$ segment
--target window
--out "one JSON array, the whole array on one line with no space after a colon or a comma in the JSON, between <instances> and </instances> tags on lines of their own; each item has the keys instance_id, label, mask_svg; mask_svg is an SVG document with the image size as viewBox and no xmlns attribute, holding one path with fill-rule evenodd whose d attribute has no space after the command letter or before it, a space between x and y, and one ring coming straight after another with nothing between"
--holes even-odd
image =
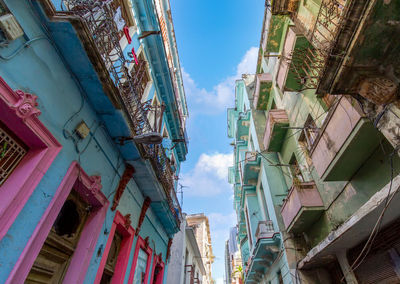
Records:
<instances>
[{"instance_id":1,"label":"window","mask_svg":"<svg viewBox=\"0 0 400 284\"><path fill-rule=\"evenodd\" d=\"M123 28L126 26L133 26L132 22L131 17L128 13L129 9L130 9L126 4L125 0L113 0L110 5L113 11L115 11L114 20L117 26L118 30L118 34L121 39L124 35Z\"/></svg>"},{"instance_id":2,"label":"window","mask_svg":"<svg viewBox=\"0 0 400 284\"><path fill-rule=\"evenodd\" d=\"M311 115L308 115L307 119L306 119L302 133L300 136L299 140L306 148L309 152L311 150L315 142L318 135L318 129Z\"/></svg>"},{"instance_id":3,"label":"window","mask_svg":"<svg viewBox=\"0 0 400 284\"><path fill-rule=\"evenodd\" d=\"M90 212L88 204L79 196L75 190L72 190L70 194L61 209L32 267L25 282L26 284L35 283L62 283L66 272L69 266L71 258L74 253L86 220Z\"/></svg>"},{"instance_id":4,"label":"window","mask_svg":"<svg viewBox=\"0 0 400 284\"><path fill-rule=\"evenodd\" d=\"M173 150L171 150L173 146L172 143L172 139L171 141L170 136L166 127L167 126L164 126L162 134L163 138L162 145L164 147L166 156L169 158L171 157L172 151Z\"/></svg>"},{"instance_id":5,"label":"window","mask_svg":"<svg viewBox=\"0 0 400 284\"><path fill-rule=\"evenodd\" d=\"M132 268L128 282L128 283L139 284L147 283L149 274L150 263L151 263L152 250L146 242L139 235L136 245Z\"/></svg>"},{"instance_id":6,"label":"window","mask_svg":"<svg viewBox=\"0 0 400 284\"><path fill-rule=\"evenodd\" d=\"M8 86L4 80L0 76L0 188L0 240L4 237L10 227L32 193L46 172L61 149L61 146L47 128L43 125L39 119L40 111L38 108L37 97L31 94L25 93L19 90L14 91Z\"/></svg>"},{"instance_id":7,"label":"window","mask_svg":"<svg viewBox=\"0 0 400 284\"><path fill-rule=\"evenodd\" d=\"M271 108L269 109L277 109L277 107L274 99L272 99Z\"/></svg>"},{"instance_id":8,"label":"window","mask_svg":"<svg viewBox=\"0 0 400 284\"><path fill-rule=\"evenodd\" d=\"M159 255L154 256L153 268L151 281L149 282L152 284L161 284L163 283L164 271L164 261L163 263L162 258L161 254Z\"/></svg>"},{"instance_id":9,"label":"window","mask_svg":"<svg viewBox=\"0 0 400 284\"><path fill-rule=\"evenodd\" d=\"M145 283L146 277L146 269L147 263L149 256L142 248L140 248L136 264L134 278L134 283L136 284L140 284Z\"/></svg>"},{"instance_id":10,"label":"window","mask_svg":"<svg viewBox=\"0 0 400 284\"><path fill-rule=\"evenodd\" d=\"M44 283L80 283L85 276L94 252L97 240L104 222L109 202L101 191L101 178L97 176L88 176L77 162L73 162L66 173L51 202L34 231L8 278L6 283L31 283L39 278L44 279ZM89 225L86 226L86 220L90 220Z\"/></svg>"},{"instance_id":11,"label":"window","mask_svg":"<svg viewBox=\"0 0 400 284\"><path fill-rule=\"evenodd\" d=\"M246 218L247 228L249 239L250 247L252 247L252 236L250 226L250 224L251 226L248 212L248 208L246 206L245 210L245 214Z\"/></svg>"},{"instance_id":12,"label":"window","mask_svg":"<svg viewBox=\"0 0 400 284\"><path fill-rule=\"evenodd\" d=\"M136 95L141 99L143 96L148 83L150 82L150 77L147 70L148 64L144 57L144 52L142 51L138 57L138 64L134 64L134 65L131 71L131 75Z\"/></svg>"},{"instance_id":13,"label":"window","mask_svg":"<svg viewBox=\"0 0 400 284\"><path fill-rule=\"evenodd\" d=\"M0 186L5 182L8 177L18 165L26 154L29 148L17 137L0 121Z\"/></svg>"},{"instance_id":14,"label":"window","mask_svg":"<svg viewBox=\"0 0 400 284\"><path fill-rule=\"evenodd\" d=\"M262 201L262 204L264 208L265 213L265 217L266 219L264 220L270 220L268 209L266 202L265 191L264 191L262 183L260 183L260 193Z\"/></svg>"},{"instance_id":15,"label":"window","mask_svg":"<svg viewBox=\"0 0 400 284\"><path fill-rule=\"evenodd\" d=\"M125 273L129 262L129 257L131 250L134 237L134 230L130 224L130 218L127 216L124 217L119 211L117 211L109 234L108 241L105 247L104 251L96 277L95 283L107 284L108 283L121 283L125 277Z\"/></svg>"},{"instance_id":16,"label":"window","mask_svg":"<svg viewBox=\"0 0 400 284\"><path fill-rule=\"evenodd\" d=\"M304 178L301 171L298 163L296 158L294 154L293 154L289 163L292 176L293 180L293 185L297 185L299 183L304 182Z\"/></svg>"},{"instance_id":17,"label":"window","mask_svg":"<svg viewBox=\"0 0 400 284\"><path fill-rule=\"evenodd\" d=\"M121 248L122 236L120 233L116 232L114 235L109 252L107 258L102 276L100 283L102 284L106 284L111 283L111 281L113 277L115 272L115 268L117 261L118 255L120 251Z\"/></svg>"},{"instance_id":18,"label":"window","mask_svg":"<svg viewBox=\"0 0 400 284\"><path fill-rule=\"evenodd\" d=\"M172 153L170 161L171 167L173 172L175 173L177 169L176 164L176 162L175 155Z\"/></svg>"},{"instance_id":19,"label":"window","mask_svg":"<svg viewBox=\"0 0 400 284\"><path fill-rule=\"evenodd\" d=\"M160 105L156 92L151 103L151 107L149 112L148 113L148 117L149 123L153 128L154 131L159 132L161 128L161 122L159 118L160 115L161 117L161 103Z\"/></svg>"},{"instance_id":20,"label":"window","mask_svg":"<svg viewBox=\"0 0 400 284\"><path fill-rule=\"evenodd\" d=\"M277 277L279 282L279 284L283 284L284 282L283 283L283 279L280 269L277 273Z\"/></svg>"}]
</instances>

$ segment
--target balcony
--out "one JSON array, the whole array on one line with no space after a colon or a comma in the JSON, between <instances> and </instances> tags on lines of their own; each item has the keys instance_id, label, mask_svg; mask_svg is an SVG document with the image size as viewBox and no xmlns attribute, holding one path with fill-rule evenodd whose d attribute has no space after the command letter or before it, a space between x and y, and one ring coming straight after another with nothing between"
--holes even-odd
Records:
<instances>
[{"instance_id":1,"label":"balcony","mask_svg":"<svg viewBox=\"0 0 400 284\"><path fill-rule=\"evenodd\" d=\"M121 31L114 20L116 10L111 1L92 1L68 0L64 2L69 12L57 12L53 9L46 7L45 11L53 11L58 17L63 17L73 25L81 42L85 49L87 54L103 85L103 89L108 95L114 106L106 107L121 109L125 112L125 124L129 125L129 129L133 136L141 135L156 131L149 122L148 115L152 108L149 102L141 102L140 85L146 66L142 63L137 71L131 74L126 67L131 60L126 58L120 44ZM175 193L174 174L169 160L162 145L149 145L137 143L136 145L144 161L149 160L153 173L149 173L143 163L137 166L147 170L137 171L136 175L142 175L144 184L138 184L151 199L156 213L167 226L167 230L172 233L179 229L180 215L181 210ZM149 190L148 182L154 174L161 185L161 191L155 190ZM96 103L100 104L105 102L97 96ZM124 136L119 141L122 147L125 143ZM98 92L91 89L92 94ZM53 14L48 17L53 18ZM77 59L81 60L82 56Z\"/></svg>"},{"instance_id":2,"label":"balcony","mask_svg":"<svg viewBox=\"0 0 400 284\"><path fill-rule=\"evenodd\" d=\"M272 0L271 3L271 10L273 15L279 15L288 14L296 12L299 4L299 0Z\"/></svg>"},{"instance_id":3,"label":"balcony","mask_svg":"<svg viewBox=\"0 0 400 284\"><path fill-rule=\"evenodd\" d=\"M249 243L247 235L245 235L242 239L238 240L240 241L240 250L242 259L244 266L246 266L250 257L250 254Z\"/></svg>"},{"instance_id":4,"label":"balcony","mask_svg":"<svg viewBox=\"0 0 400 284\"><path fill-rule=\"evenodd\" d=\"M281 238L279 232L275 231L272 221L259 221L256 232L256 242L254 246L250 260L248 262L248 266L246 270L245 279L246 277L246 283L260 283L261 278L267 271L277 258L280 248L280 242Z\"/></svg>"},{"instance_id":5,"label":"balcony","mask_svg":"<svg viewBox=\"0 0 400 284\"><path fill-rule=\"evenodd\" d=\"M264 36L263 49L264 47L264 53L266 56L270 53L278 53L280 50L283 34L286 25L287 19L287 17L279 15L273 15L270 20L268 31L267 35Z\"/></svg>"},{"instance_id":6,"label":"balcony","mask_svg":"<svg viewBox=\"0 0 400 284\"><path fill-rule=\"evenodd\" d=\"M256 87L253 100L253 104L255 109L260 110L267 110L267 108L270 96L272 85L272 78L271 74L263 73L265 74L257 74L256 77Z\"/></svg>"},{"instance_id":7,"label":"balcony","mask_svg":"<svg viewBox=\"0 0 400 284\"><path fill-rule=\"evenodd\" d=\"M310 227L320 216L324 210L324 205L320 195L314 182L304 182L297 185L293 185L281 209L281 213L283 218L284 223L288 232L301 233Z\"/></svg>"},{"instance_id":8,"label":"balcony","mask_svg":"<svg viewBox=\"0 0 400 284\"><path fill-rule=\"evenodd\" d=\"M240 112L238 115L237 125L236 128L236 140L239 141L248 141L250 122L250 118L251 112L249 111L246 112Z\"/></svg>"},{"instance_id":9,"label":"balcony","mask_svg":"<svg viewBox=\"0 0 400 284\"><path fill-rule=\"evenodd\" d=\"M399 53L400 45L399 41L393 41L393 38L399 38L400 32L397 25L393 25L389 23L397 23L400 19L400 7L397 1L376 1L372 6L369 0L346 0L342 7L336 30L326 64L317 92L321 94L329 93L334 94L354 94L367 83L371 84L371 93L361 91L361 95L376 104L385 104L394 100L396 91L399 87L400 73L388 71L400 65ZM337 2L326 0L322 2Z\"/></svg>"},{"instance_id":10,"label":"balcony","mask_svg":"<svg viewBox=\"0 0 400 284\"><path fill-rule=\"evenodd\" d=\"M322 58L318 51L314 48L306 37L302 34L298 28L294 27L289 27L284 45L282 57L279 63L276 80L278 86L282 92L289 91L293 92L311 88L316 88L317 81L319 76L322 62Z\"/></svg>"},{"instance_id":11,"label":"balcony","mask_svg":"<svg viewBox=\"0 0 400 284\"><path fill-rule=\"evenodd\" d=\"M285 110L274 109L269 111L264 134L264 147L267 151L276 152L280 151L285 137L288 130L289 125L289 121Z\"/></svg>"},{"instance_id":12,"label":"balcony","mask_svg":"<svg viewBox=\"0 0 400 284\"><path fill-rule=\"evenodd\" d=\"M332 108L325 121L315 141L310 153L315 168L320 177L325 181L348 181L364 162L369 157L379 144L381 137L370 121L363 114L362 110L358 108L357 103L352 102L350 98L343 96Z\"/></svg>"},{"instance_id":13,"label":"balcony","mask_svg":"<svg viewBox=\"0 0 400 284\"><path fill-rule=\"evenodd\" d=\"M246 152L245 155L245 159L243 169L243 184L246 185L256 185L258 180L258 177L260 169L260 164L261 156L256 152Z\"/></svg>"}]
</instances>

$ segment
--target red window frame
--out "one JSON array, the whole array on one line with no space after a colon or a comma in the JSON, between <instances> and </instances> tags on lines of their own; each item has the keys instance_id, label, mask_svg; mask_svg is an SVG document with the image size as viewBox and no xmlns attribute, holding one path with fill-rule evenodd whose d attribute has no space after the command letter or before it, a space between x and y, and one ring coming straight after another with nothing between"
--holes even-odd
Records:
<instances>
[{"instance_id":1,"label":"red window frame","mask_svg":"<svg viewBox=\"0 0 400 284\"><path fill-rule=\"evenodd\" d=\"M78 163L74 161L70 166L66 174L60 184L49 205L38 224L9 276L5 283L24 283L24 282L46 239L65 201L73 188L76 189L79 195L92 206L92 210L86 221L77 245L62 283L83 283L88 268L95 249L96 242L100 234L108 208L109 202L101 190L101 176L90 176L82 169Z\"/></svg>"},{"instance_id":2,"label":"red window frame","mask_svg":"<svg viewBox=\"0 0 400 284\"><path fill-rule=\"evenodd\" d=\"M130 284L132 284L134 279L135 270L137 263L139 252L140 249L144 250L148 256L146 267L145 278L145 283L147 283L148 282L150 266L152 258L152 250L149 246L141 236L138 236L138 239L136 243L134 256L130 274L128 282Z\"/></svg>"},{"instance_id":3,"label":"red window frame","mask_svg":"<svg viewBox=\"0 0 400 284\"><path fill-rule=\"evenodd\" d=\"M38 117L41 113L38 107L37 96L26 93L20 90L14 91L7 84L1 76L0 79L0 119L14 135L24 142L29 149L22 160L18 164L7 179L1 186L0 197L0 240L4 237L36 187L39 183L61 149L61 145L47 128L42 123Z\"/></svg>"},{"instance_id":4,"label":"red window frame","mask_svg":"<svg viewBox=\"0 0 400 284\"><path fill-rule=\"evenodd\" d=\"M135 234L135 231L131 225L129 220L122 215L118 210L115 215L114 219L109 235L107 243L105 247L103 255L98 269L94 283L96 284L100 283L107 260L107 259L111 246L115 233L116 232L120 233L122 236L121 248L117 257L117 261L111 283L113 284L118 283L123 283L129 260L129 258Z\"/></svg>"},{"instance_id":5,"label":"red window frame","mask_svg":"<svg viewBox=\"0 0 400 284\"><path fill-rule=\"evenodd\" d=\"M165 265L162 259L161 253L160 255L156 255L154 256L152 269L151 276L152 274L150 284L154 284L152 283L158 284L162 284L163 282L165 269ZM158 265L162 266L161 267L161 271L158 276L157 279L154 279L155 267Z\"/></svg>"}]
</instances>

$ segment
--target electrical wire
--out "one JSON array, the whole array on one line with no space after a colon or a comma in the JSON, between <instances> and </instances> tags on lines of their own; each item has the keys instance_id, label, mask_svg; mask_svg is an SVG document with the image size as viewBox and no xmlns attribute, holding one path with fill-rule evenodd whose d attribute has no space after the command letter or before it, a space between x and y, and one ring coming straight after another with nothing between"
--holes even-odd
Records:
<instances>
[{"instance_id":1,"label":"electrical wire","mask_svg":"<svg viewBox=\"0 0 400 284\"><path fill-rule=\"evenodd\" d=\"M299 129L284 139L281 143L282 144L292 137L304 130L303 129ZM335 104L334 102L325 112L323 112L317 117L313 120L317 120L327 113L332 109ZM253 157L249 157L241 160L235 163L235 165L240 164L238 163L244 162ZM258 153L267 153L270 151L266 150L264 150L260 152Z\"/></svg>"},{"instance_id":2,"label":"electrical wire","mask_svg":"<svg viewBox=\"0 0 400 284\"><path fill-rule=\"evenodd\" d=\"M0 55L0 59L6 61L10 60L20 53L23 50L28 47L34 42L41 40L46 40L50 41L47 37L43 36L39 36L31 39L26 42L21 46L18 48L11 54L7 56Z\"/></svg>"},{"instance_id":3,"label":"electrical wire","mask_svg":"<svg viewBox=\"0 0 400 284\"><path fill-rule=\"evenodd\" d=\"M374 241L380 229L385 213L391 202L399 191L400 186L393 192L392 196L390 196L392 189L394 175L393 158L394 154L398 151L397 147L390 155L391 177L388 193L385 199L385 203L384 207L375 224L369 236L367 241L359 254L350 267L352 271L358 268L366 258L372 247ZM342 283L345 277L345 275L341 280Z\"/></svg>"}]
</instances>

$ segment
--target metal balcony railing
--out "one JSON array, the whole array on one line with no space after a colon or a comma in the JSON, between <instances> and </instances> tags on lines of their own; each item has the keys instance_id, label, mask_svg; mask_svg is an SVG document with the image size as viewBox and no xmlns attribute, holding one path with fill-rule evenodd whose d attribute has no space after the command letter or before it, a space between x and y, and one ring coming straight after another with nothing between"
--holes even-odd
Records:
<instances>
[{"instance_id":1,"label":"metal balcony railing","mask_svg":"<svg viewBox=\"0 0 400 284\"><path fill-rule=\"evenodd\" d=\"M349 0L323 0L320 7L312 32L303 31L312 46L308 46L301 48L295 49L286 60L288 60L291 66L290 70L294 75L298 82L302 86L301 90L317 88L324 71L327 61L330 56L341 56L341 54L332 54L332 53L337 35L341 29L343 20L346 14L346 2ZM301 27L301 22L295 20Z\"/></svg>"},{"instance_id":2,"label":"metal balcony railing","mask_svg":"<svg viewBox=\"0 0 400 284\"><path fill-rule=\"evenodd\" d=\"M148 119L148 115L150 108L148 103L141 103L141 95L136 92L138 78L132 78L132 76L138 76L143 73L135 74L130 74L127 66L131 61L126 59L122 49L119 43L119 30L114 20L116 11L112 7L112 0L105 1L97 0L65 0L64 2L70 14L80 17L86 25L101 57L109 73L112 80L117 88L131 120L131 127L134 134L139 135L155 131L150 124ZM180 219L177 211L181 210L174 188L174 174L171 168L170 162L162 145L148 145L142 144L145 154L145 158L149 158L156 173L157 177L163 186L170 209L173 214L179 223Z\"/></svg>"},{"instance_id":3,"label":"metal balcony railing","mask_svg":"<svg viewBox=\"0 0 400 284\"><path fill-rule=\"evenodd\" d=\"M275 233L275 231L273 223L271 220L266 220L268 221L259 221L258 224L256 231L256 235L255 233L257 239L261 238L265 238L272 237Z\"/></svg>"}]
</instances>

